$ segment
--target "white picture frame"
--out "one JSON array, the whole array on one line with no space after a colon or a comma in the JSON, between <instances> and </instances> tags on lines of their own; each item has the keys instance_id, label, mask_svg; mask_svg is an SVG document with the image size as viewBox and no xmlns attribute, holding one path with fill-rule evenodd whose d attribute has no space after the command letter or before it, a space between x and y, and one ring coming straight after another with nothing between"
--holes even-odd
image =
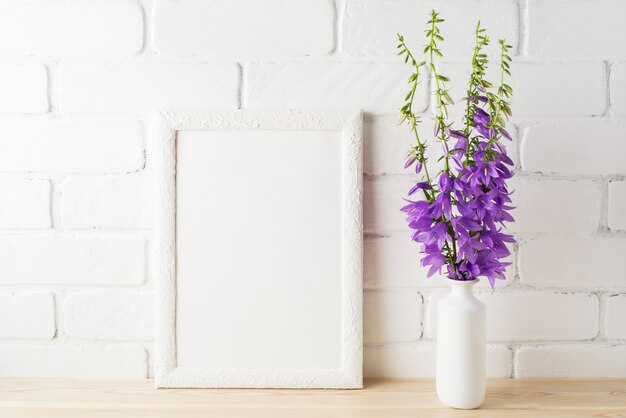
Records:
<instances>
[{"instance_id":1,"label":"white picture frame","mask_svg":"<svg viewBox=\"0 0 626 418\"><path fill-rule=\"evenodd\" d=\"M190 111L172 111L160 112L156 115L150 149L153 155L155 178L155 230L152 260L156 296L155 385L160 388L361 388L363 383L362 296L362 114L358 112L326 111L256 111L239 110L222 112ZM194 182L185 178L183 165L189 165L192 171L200 165L177 161L177 138L197 138L182 141L197 148L205 136L218 138L224 132L235 133L238 140L247 141L248 134L252 137L258 132L276 132L276 138L293 134L295 142L301 133L312 132L323 136L333 132L339 142L337 148L340 174L336 179L340 187L340 241L339 292L340 308L338 345L340 349L333 367L267 367L207 366L212 360L197 358L198 354L188 355L183 366L179 365L179 346L189 347L195 340L186 335L184 340L177 340L177 325L180 334L193 332L195 326L177 322L177 312L183 312L182 307L186 302L177 298L177 263L186 258L176 248L196 248L183 243L184 239L193 241L191 233L184 237L177 237L177 169L180 181ZM198 291L190 289L185 297L191 300ZM200 151L181 151L181 155L197 155ZM212 281L202 279L202 287ZM181 202L188 198L181 194L179 198ZM325 260L315 260L321 266ZM194 282L185 277L184 283ZM193 184L184 186L189 191ZM246 132L243 136L236 133Z\"/></svg>"}]
</instances>

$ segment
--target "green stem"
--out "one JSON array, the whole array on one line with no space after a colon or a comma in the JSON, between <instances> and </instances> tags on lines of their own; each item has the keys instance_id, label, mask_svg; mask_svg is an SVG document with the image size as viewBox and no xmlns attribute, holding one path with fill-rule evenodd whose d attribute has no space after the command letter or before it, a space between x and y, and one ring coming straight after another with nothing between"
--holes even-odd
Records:
<instances>
[{"instance_id":1,"label":"green stem","mask_svg":"<svg viewBox=\"0 0 626 418\"><path fill-rule=\"evenodd\" d=\"M445 149L444 161L445 167L444 172L450 174L449 159L447 141L445 130L447 128L446 121L447 110L446 97L444 97L444 86L436 70L434 63L434 58L433 54L436 48L436 43L435 36L438 32L436 26L436 17L433 13L431 21L429 52L429 65L431 73L435 79L436 87L436 93L438 110L437 121L439 125L439 130L442 143ZM452 250L447 242L445 246L448 261L456 272L456 256L457 252L456 245L456 239L453 232L451 236L452 244ZM442 215L442 220L448 225L448 230L452 229L450 221Z\"/></svg>"},{"instance_id":2,"label":"green stem","mask_svg":"<svg viewBox=\"0 0 626 418\"><path fill-rule=\"evenodd\" d=\"M432 184L424 154L425 150L425 144L420 140L418 132L416 128L415 120L415 116L412 110L412 106L416 92L418 81L418 76L416 76L411 89L408 101L408 107L407 112L413 120L410 120L411 128L415 136L419 152L418 153L418 160L422 166L427 183L432 187ZM405 50L408 56L415 68L416 75L420 75L419 74L419 66L413 55L402 39L401 44ZM434 190L430 196L428 191L424 189L424 193L428 201L431 202L434 200Z\"/></svg>"},{"instance_id":3,"label":"green stem","mask_svg":"<svg viewBox=\"0 0 626 418\"><path fill-rule=\"evenodd\" d=\"M433 52L436 47L436 42L434 38L435 32L435 19L433 18L433 22L431 28L429 59L429 66L435 80L437 89L436 91L438 110L437 122L439 125L439 130L442 143L446 143L447 139L445 133L446 124L445 123L445 116L447 113L447 107L444 101L445 99L442 94L443 90L443 86L435 67L434 62ZM444 157L445 169L446 174L450 172L449 165L449 159L448 152L446 152Z\"/></svg>"}]
</instances>

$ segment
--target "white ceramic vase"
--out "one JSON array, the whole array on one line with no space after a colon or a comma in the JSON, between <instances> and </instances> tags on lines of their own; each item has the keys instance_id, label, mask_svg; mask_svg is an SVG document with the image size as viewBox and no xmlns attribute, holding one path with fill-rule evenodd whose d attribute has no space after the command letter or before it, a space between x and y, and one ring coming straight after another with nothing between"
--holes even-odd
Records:
<instances>
[{"instance_id":1,"label":"white ceramic vase","mask_svg":"<svg viewBox=\"0 0 626 418\"><path fill-rule=\"evenodd\" d=\"M486 342L485 329L486 321L484 304L473 295L473 287L479 280L463 281L448 279L451 291L439 301L437 311L437 346L436 369L436 388L438 397L442 403L453 408L464 409L471 409L479 407L483 402L485 395L485 358Z\"/></svg>"}]
</instances>

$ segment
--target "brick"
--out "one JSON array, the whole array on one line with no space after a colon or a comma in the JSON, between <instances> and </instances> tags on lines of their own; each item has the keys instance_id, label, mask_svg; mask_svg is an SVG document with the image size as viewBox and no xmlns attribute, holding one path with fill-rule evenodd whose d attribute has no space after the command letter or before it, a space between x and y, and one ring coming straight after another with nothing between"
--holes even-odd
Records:
<instances>
[{"instance_id":1,"label":"brick","mask_svg":"<svg viewBox=\"0 0 626 418\"><path fill-rule=\"evenodd\" d=\"M626 321L623 320L626 318L626 294L621 294L619 295L612 295L608 297L606 301L605 322L605 332L608 338L621 339L626 339Z\"/></svg>"},{"instance_id":2,"label":"brick","mask_svg":"<svg viewBox=\"0 0 626 418\"><path fill-rule=\"evenodd\" d=\"M606 109L606 70L603 62L535 63L526 63L514 62L511 67L512 76L508 83L513 89L512 110L514 117L560 116L590 116L603 114ZM461 100L466 94L465 90L471 69L470 64L459 64L445 63L440 66L440 72L448 76L452 80L447 86L453 99L457 104L450 109L450 114L455 115L464 114L465 103ZM486 78L496 85L499 83L500 77L496 66L491 66Z\"/></svg>"},{"instance_id":3,"label":"brick","mask_svg":"<svg viewBox=\"0 0 626 418\"><path fill-rule=\"evenodd\" d=\"M620 64L616 64L611 67L611 79L610 90L611 88L610 97L611 103L614 113L617 115L626 116L626 96L623 91L626 91L626 63L622 63Z\"/></svg>"},{"instance_id":4,"label":"brick","mask_svg":"<svg viewBox=\"0 0 626 418\"><path fill-rule=\"evenodd\" d=\"M623 255L626 251L626 240L615 238L571 238L540 238L520 243L520 251L519 274L522 282L531 286L552 287L580 287L589 288L626 287L626 266L622 261Z\"/></svg>"},{"instance_id":5,"label":"brick","mask_svg":"<svg viewBox=\"0 0 626 418\"><path fill-rule=\"evenodd\" d=\"M364 149L363 160L363 169L366 174L408 174L413 173L413 168L403 169L406 159L407 151L415 145L416 138L407 125L398 125L397 117L393 116L377 116L365 121L363 132Z\"/></svg>"},{"instance_id":6,"label":"brick","mask_svg":"<svg viewBox=\"0 0 626 418\"><path fill-rule=\"evenodd\" d=\"M418 340L421 336L422 298L416 291L396 290L394 291L366 291L364 295L364 341L371 344L393 342L409 342Z\"/></svg>"},{"instance_id":7,"label":"brick","mask_svg":"<svg viewBox=\"0 0 626 418\"><path fill-rule=\"evenodd\" d=\"M73 1L31 1L7 0L0 5L0 54L17 55L62 56L96 56L127 55L140 52L143 45L143 13L137 2L125 0L108 0L104 2L95 2L83 0Z\"/></svg>"},{"instance_id":8,"label":"brick","mask_svg":"<svg viewBox=\"0 0 626 418\"><path fill-rule=\"evenodd\" d=\"M0 120L0 128L4 134L0 138L0 171L9 171L81 173L123 173L142 169L144 165L144 154L143 131L141 124L135 119L103 119L91 117L50 119L14 118Z\"/></svg>"},{"instance_id":9,"label":"brick","mask_svg":"<svg viewBox=\"0 0 626 418\"><path fill-rule=\"evenodd\" d=\"M153 15L153 40L154 48L158 54L182 56L191 55L261 57L285 56L325 55L332 51L334 46L334 9L332 1L298 2L286 2L279 0L225 0L210 2L202 0L189 0L182 2L171 0L160 0L155 3Z\"/></svg>"},{"instance_id":10,"label":"brick","mask_svg":"<svg viewBox=\"0 0 626 418\"><path fill-rule=\"evenodd\" d=\"M150 292L135 293L119 292L82 292L66 296L64 304L64 332L69 336L87 339L100 340L153 340L154 316L154 295Z\"/></svg>"},{"instance_id":11,"label":"brick","mask_svg":"<svg viewBox=\"0 0 626 418\"><path fill-rule=\"evenodd\" d=\"M38 64L12 64L2 63L0 66L0 113L40 113L47 112L49 108L48 95L47 91L48 87L46 68L42 65Z\"/></svg>"},{"instance_id":12,"label":"brick","mask_svg":"<svg viewBox=\"0 0 626 418\"><path fill-rule=\"evenodd\" d=\"M236 108L238 104L238 68L236 64L155 63L122 63L110 64L88 63L64 63L59 67L60 109L64 112L84 113L89 112L138 113L160 109L189 109Z\"/></svg>"},{"instance_id":13,"label":"brick","mask_svg":"<svg viewBox=\"0 0 626 418\"><path fill-rule=\"evenodd\" d=\"M276 109L358 109L377 114L397 114L408 88L406 80L410 73L410 68L400 63L362 62L335 63L327 62L293 62L291 63L260 63L247 65L244 71L245 76L244 87L244 106L253 109L265 108ZM425 110L427 103L427 82L423 82L416 97L414 111L419 112Z\"/></svg>"},{"instance_id":14,"label":"brick","mask_svg":"<svg viewBox=\"0 0 626 418\"><path fill-rule=\"evenodd\" d=\"M415 53L420 54L425 40L424 31L432 9L437 10L445 21L440 26L445 42L442 43L443 55L448 59L469 59L472 54L476 22L480 19L482 26L488 29L488 33L495 39L505 38L515 48L510 52L515 53L518 42L518 3L510 0L502 1L492 0L436 1L432 0L419 2L408 0L393 1L387 0L347 0L343 29L343 52L350 55L363 56L382 56L391 57L396 55L397 33L403 34L410 47L414 47Z\"/></svg>"},{"instance_id":15,"label":"brick","mask_svg":"<svg viewBox=\"0 0 626 418\"><path fill-rule=\"evenodd\" d=\"M427 270L420 265L419 245L411 241L411 233L407 226L405 233L398 233L388 237L364 237L364 283L366 288L407 287L442 287L446 286L443 276L437 275L427 279L426 275Z\"/></svg>"},{"instance_id":16,"label":"brick","mask_svg":"<svg viewBox=\"0 0 626 418\"><path fill-rule=\"evenodd\" d=\"M399 125L397 116L371 116L364 122L364 162L364 172L368 174L414 174L414 167L404 169L408 150L416 145L416 139L414 134L406 124ZM429 159L429 170L436 170L438 159L444 154L440 143L435 141L432 137L434 123L430 115L426 114L422 116L422 122L417 129L421 139L427 142L427 155Z\"/></svg>"},{"instance_id":17,"label":"brick","mask_svg":"<svg viewBox=\"0 0 626 418\"><path fill-rule=\"evenodd\" d=\"M428 279L427 274L428 268L421 267L420 263L421 257L419 245L410 240L411 234L408 230L406 236L396 233L390 236L366 236L364 243L364 283L366 288L371 289L400 288L416 288L420 289L448 287L449 285L445 280L445 270L442 270L442 274L436 274ZM506 261L512 264L506 268L506 280L498 280L496 287L502 288L511 284L515 277L515 260L513 248L512 254ZM475 288L486 288L490 287L488 280L481 280Z\"/></svg>"},{"instance_id":18,"label":"brick","mask_svg":"<svg viewBox=\"0 0 626 418\"><path fill-rule=\"evenodd\" d=\"M445 276L436 274L430 278L427 278L427 269L420 266L421 255L419 251L419 245L411 241L411 232L408 228L404 233L396 233L390 236L378 237L366 236L364 240L364 284L367 289L404 288L440 288L449 286L445 280ZM514 264L508 268L507 281L498 281L497 288L505 287L515 278L515 268ZM485 288L490 287L486 279L475 285L479 288ZM510 261L515 261L512 256Z\"/></svg>"},{"instance_id":19,"label":"brick","mask_svg":"<svg viewBox=\"0 0 626 418\"><path fill-rule=\"evenodd\" d=\"M623 210L626 208L626 181L613 181L609 183L608 191L609 189L608 202L608 225L611 230L626 230L626 211Z\"/></svg>"},{"instance_id":20,"label":"brick","mask_svg":"<svg viewBox=\"0 0 626 418\"><path fill-rule=\"evenodd\" d=\"M100 236L48 235L0 236L0 283L39 284L65 284L92 285L96 284L109 285L115 284L126 285L135 285L143 283L145 276L145 246L143 237L104 235Z\"/></svg>"},{"instance_id":21,"label":"brick","mask_svg":"<svg viewBox=\"0 0 626 418\"><path fill-rule=\"evenodd\" d=\"M147 378L147 360L145 348L137 345L111 345L103 347L92 345L37 345L25 346L9 345L0 347L0 377L56 377L79 378Z\"/></svg>"},{"instance_id":22,"label":"brick","mask_svg":"<svg viewBox=\"0 0 626 418\"><path fill-rule=\"evenodd\" d=\"M434 343L426 342L416 344L391 346L366 346L364 353L364 372L366 378L431 378L435 376L436 353L436 347ZM512 353L507 347L499 346L488 346L486 356L486 367L487 377L494 378L506 378L512 375Z\"/></svg>"},{"instance_id":23,"label":"brick","mask_svg":"<svg viewBox=\"0 0 626 418\"><path fill-rule=\"evenodd\" d=\"M530 291L502 292L480 293L475 296L485 303L487 311L487 341L549 341L587 339L594 338L598 333L599 303L598 299L595 295L587 294L578 294L544 293ZM428 314L425 327L425 338L436 338L437 306L438 300L446 294L439 292L430 296L428 304Z\"/></svg>"},{"instance_id":24,"label":"brick","mask_svg":"<svg viewBox=\"0 0 626 418\"><path fill-rule=\"evenodd\" d=\"M626 174L626 168L621 157L626 151L626 123L622 121L581 119L579 120L563 120L543 123L537 126L529 128L521 144L521 166L524 171L547 173L581 175L621 175ZM590 146L590 138L593 138L593 146Z\"/></svg>"},{"instance_id":25,"label":"brick","mask_svg":"<svg viewBox=\"0 0 626 418\"><path fill-rule=\"evenodd\" d=\"M87 177L75 177L66 179L62 184L62 217L64 226L70 228L148 228L152 226L153 215L152 210L153 180L151 175L142 174L136 175L91 178Z\"/></svg>"},{"instance_id":26,"label":"brick","mask_svg":"<svg viewBox=\"0 0 626 418\"><path fill-rule=\"evenodd\" d=\"M50 339L54 337L56 331L54 302L53 295L49 293L21 293L17 294L3 293L0 296L0 339Z\"/></svg>"},{"instance_id":27,"label":"brick","mask_svg":"<svg viewBox=\"0 0 626 418\"><path fill-rule=\"evenodd\" d=\"M544 64L516 63L512 68L512 75L511 85L514 90L513 109L514 116L572 116L601 115L606 109L606 70L603 62L580 62L578 63L560 63Z\"/></svg>"},{"instance_id":28,"label":"brick","mask_svg":"<svg viewBox=\"0 0 626 418\"><path fill-rule=\"evenodd\" d=\"M526 178L514 178L510 185L512 192L513 204L516 208L511 212L515 219L513 223L507 225L508 231L519 233L558 232L589 233L598 229L600 220L601 196L599 187L593 181L581 180L577 181L559 180L538 180ZM567 216L563 216L562 209L567 207Z\"/></svg>"},{"instance_id":29,"label":"brick","mask_svg":"<svg viewBox=\"0 0 626 418\"><path fill-rule=\"evenodd\" d=\"M528 51L530 56L571 57L583 57L624 56L623 40L626 39L626 28L623 23L626 15L626 4L620 0L602 0L591 2L580 0L569 1L563 0L531 0L528 4L529 36L528 45Z\"/></svg>"},{"instance_id":30,"label":"brick","mask_svg":"<svg viewBox=\"0 0 626 418\"><path fill-rule=\"evenodd\" d=\"M364 184L364 228L365 232L376 233L399 232L410 232L405 219L405 214L399 211L406 203L403 198L408 197L407 192L418 180L415 176L394 176L392 177L366 177Z\"/></svg>"},{"instance_id":31,"label":"brick","mask_svg":"<svg viewBox=\"0 0 626 418\"><path fill-rule=\"evenodd\" d=\"M523 378L620 378L626 377L626 345L610 347L601 345L583 345L579 344L568 346L522 347L516 355L515 365L516 377Z\"/></svg>"},{"instance_id":32,"label":"brick","mask_svg":"<svg viewBox=\"0 0 626 418\"><path fill-rule=\"evenodd\" d=\"M49 180L21 179L0 179L0 199L3 203L0 207L0 228L7 229L42 229L51 227L50 208L50 195L51 189Z\"/></svg>"}]
</instances>

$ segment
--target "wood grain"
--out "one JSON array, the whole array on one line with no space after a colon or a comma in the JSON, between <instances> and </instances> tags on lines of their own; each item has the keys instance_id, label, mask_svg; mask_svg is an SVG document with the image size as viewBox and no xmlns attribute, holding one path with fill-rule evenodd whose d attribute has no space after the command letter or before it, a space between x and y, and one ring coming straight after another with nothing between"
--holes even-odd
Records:
<instances>
[{"instance_id":1,"label":"wood grain","mask_svg":"<svg viewBox=\"0 0 626 418\"><path fill-rule=\"evenodd\" d=\"M451 410L440 404L434 391L434 382L430 380L368 380L363 390L278 390L256 389L154 389L152 380L30 379L0 379L0 417L99 418L171 417L178 418L194 417L255 418L269 417L328 418L463 417L573 417L626 417L626 380L545 380L505 379L488 381L487 398L481 409L470 411Z\"/></svg>"}]
</instances>

